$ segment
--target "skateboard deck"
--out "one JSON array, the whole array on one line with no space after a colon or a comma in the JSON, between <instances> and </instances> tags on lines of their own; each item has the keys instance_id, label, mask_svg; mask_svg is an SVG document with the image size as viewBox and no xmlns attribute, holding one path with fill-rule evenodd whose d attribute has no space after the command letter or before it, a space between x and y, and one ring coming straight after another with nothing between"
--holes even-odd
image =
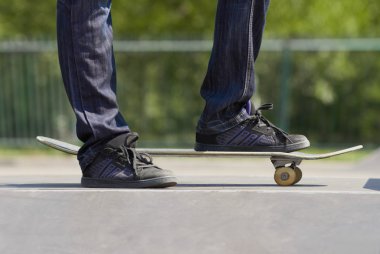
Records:
<instances>
[{"instance_id":1,"label":"skateboard deck","mask_svg":"<svg viewBox=\"0 0 380 254\"><path fill-rule=\"evenodd\" d=\"M188 157L268 157L276 169L275 178L276 183L284 186L293 185L301 180L302 176L302 172L298 167L303 160L316 160L328 158L355 151L362 149L362 145L352 147L327 153L319 154L312 154L300 152L293 152L289 153L281 152L227 152L221 151L216 152L210 151L200 152L189 149L149 149L151 148L135 149L139 152L143 152L151 154L153 156L165 156ZM37 140L41 143L55 149L69 154L76 155L81 147L58 140L38 135Z\"/></svg>"}]
</instances>

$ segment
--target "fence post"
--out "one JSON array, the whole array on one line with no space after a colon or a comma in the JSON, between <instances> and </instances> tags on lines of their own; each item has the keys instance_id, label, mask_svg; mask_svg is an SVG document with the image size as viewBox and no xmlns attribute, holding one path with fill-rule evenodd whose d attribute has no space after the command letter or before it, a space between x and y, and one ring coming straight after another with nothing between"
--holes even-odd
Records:
<instances>
[{"instance_id":1,"label":"fence post","mask_svg":"<svg viewBox=\"0 0 380 254\"><path fill-rule=\"evenodd\" d=\"M279 125L281 129L287 130L289 126L289 103L290 93L289 89L292 69L292 53L289 44L291 42L286 42L282 50L281 74L280 79L280 92L279 115L278 120L279 118Z\"/></svg>"}]
</instances>

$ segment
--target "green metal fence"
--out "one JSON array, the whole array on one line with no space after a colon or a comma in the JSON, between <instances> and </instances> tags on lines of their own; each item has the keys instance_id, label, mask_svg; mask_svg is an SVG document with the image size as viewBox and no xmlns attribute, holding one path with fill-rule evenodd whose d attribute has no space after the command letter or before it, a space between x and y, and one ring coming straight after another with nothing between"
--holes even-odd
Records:
<instances>
[{"instance_id":1,"label":"green metal fence","mask_svg":"<svg viewBox=\"0 0 380 254\"><path fill-rule=\"evenodd\" d=\"M369 143L379 143L380 139L375 134L380 126L380 92L378 71L380 67L380 39L312 39L308 40L264 40L256 71L258 88L254 103L267 102L274 102L277 110L267 116L284 128L304 133L320 143L353 143L360 140ZM189 146L193 143L195 124L204 104L199 95L199 90L207 65L210 50L212 45L212 41L115 41L115 48L118 71L118 97L120 106L131 127L144 137L145 145L154 146ZM12 41L0 43L0 146L27 146L35 144L34 137L38 135L50 136L71 141L75 140L75 122L71 108L67 101L60 76L55 41Z\"/></svg>"}]
</instances>

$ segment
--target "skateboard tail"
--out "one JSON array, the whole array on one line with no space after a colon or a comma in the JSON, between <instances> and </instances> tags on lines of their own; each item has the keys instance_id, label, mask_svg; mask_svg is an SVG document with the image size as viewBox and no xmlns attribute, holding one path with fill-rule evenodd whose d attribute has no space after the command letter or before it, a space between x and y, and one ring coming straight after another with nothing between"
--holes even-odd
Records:
<instances>
[{"instance_id":1,"label":"skateboard tail","mask_svg":"<svg viewBox=\"0 0 380 254\"><path fill-rule=\"evenodd\" d=\"M50 147L57 150L73 155L77 155L80 148L80 147L69 143L53 139L46 137L41 136L37 136L36 138L40 143Z\"/></svg>"}]
</instances>

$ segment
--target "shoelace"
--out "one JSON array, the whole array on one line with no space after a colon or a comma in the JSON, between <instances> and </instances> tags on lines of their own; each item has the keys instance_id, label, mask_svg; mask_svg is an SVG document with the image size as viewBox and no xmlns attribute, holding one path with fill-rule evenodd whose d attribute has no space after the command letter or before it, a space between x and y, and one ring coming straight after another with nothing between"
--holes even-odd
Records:
<instances>
[{"instance_id":1,"label":"shoelace","mask_svg":"<svg viewBox=\"0 0 380 254\"><path fill-rule=\"evenodd\" d=\"M127 162L132 166L134 170L137 175L143 170L146 168L152 167L153 163L153 159L152 158L149 154L141 152L137 152L134 148L123 146L120 146L120 151L118 154L119 158Z\"/></svg>"},{"instance_id":2,"label":"shoelace","mask_svg":"<svg viewBox=\"0 0 380 254\"><path fill-rule=\"evenodd\" d=\"M267 126L267 128L272 128L278 134L279 134L286 139L290 141L291 141L289 137L288 136L289 134L281 129L277 127L264 117L261 112L263 110L272 110L273 108L273 104L267 103L269 104L264 104L259 107L255 112L253 116L253 118L259 126Z\"/></svg>"}]
</instances>

